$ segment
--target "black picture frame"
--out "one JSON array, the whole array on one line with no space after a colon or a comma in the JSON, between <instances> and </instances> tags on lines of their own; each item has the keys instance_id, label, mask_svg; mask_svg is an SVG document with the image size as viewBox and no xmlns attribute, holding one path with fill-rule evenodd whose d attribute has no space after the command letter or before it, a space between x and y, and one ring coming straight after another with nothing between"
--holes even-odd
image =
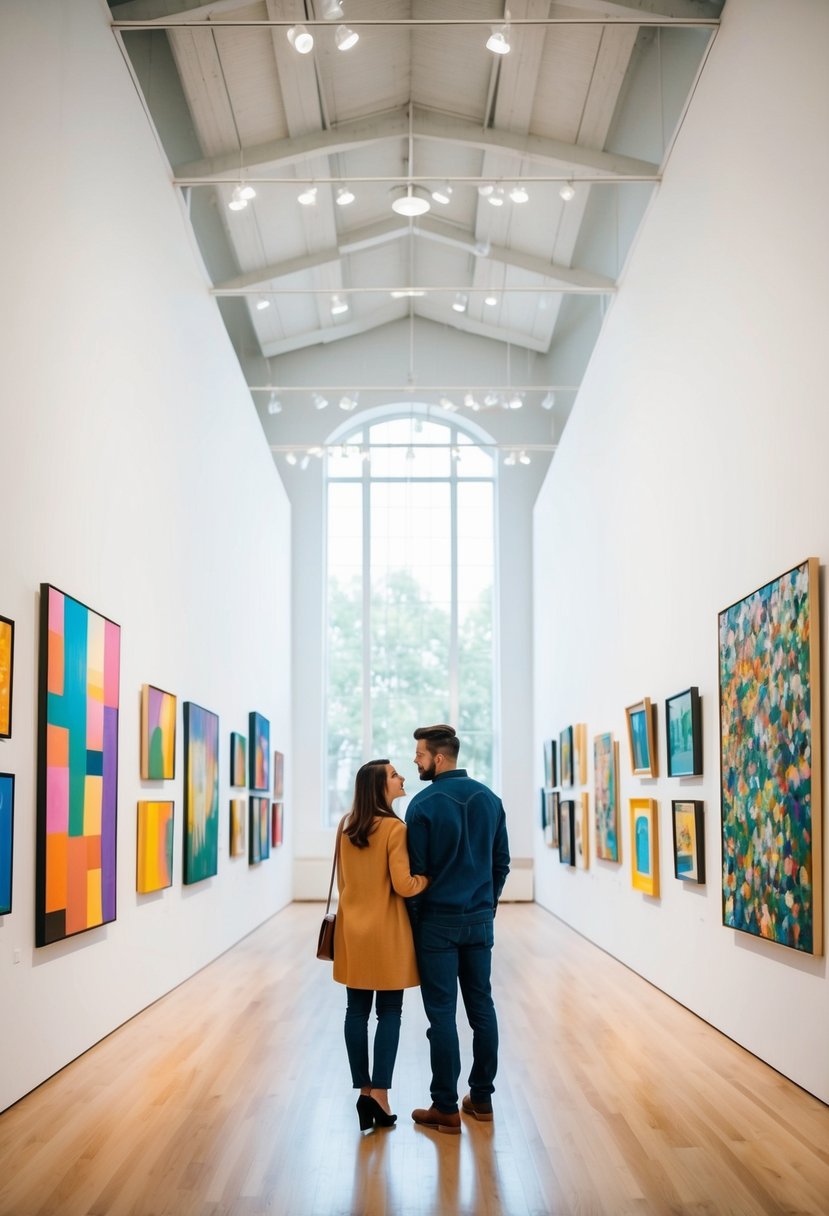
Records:
<instances>
[{"instance_id":1,"label":"black picture frame","mask_svg":"<svg viewBox=\"0 0 829 1216\"><path fill-rule=\"evenodd\" d=\"M672 822L674 869L675 877L680 880L701 885L706 883L705 862L704 812L703 800L672 800ZM693 830L689 833L687 818L683 824L681 817L692 816Z\"/></svg>"},{"instance_id":2,"label":"black picture frame","mask_svg":"<svg viewBox=\"0 0 829 1216\"><path fill-rule=\"evenodd\" d=\"M5 787L9 793L9 804L7 809L0 800L0 831L6 839L0 838L0 859L2 859L3 871L0 875L0 917L11 914L13 902L13 874L15 774L0 772L0 794ZM4 899L4 888L8 888L8 900ZM8 811L8 826L6 826L6 808Z\"/></svg>"},{"instance_id":3,"label":"black picture frame","mask_svg":"<svg viewBox=\"0 0 829 1216\"><path fill-rule=\"evenodd\" d=\"M702 776L703 771L701 711L701 699L696 685L665 699L665 722L667 761L667 776L672 777Z\"/></svg>"},{"instance_id":4,"label":"black picture frame","mask_svg":"<svg viewBox=\"0 0 829 1216\"><path fill-rule=\"evenodd\" d=\"M557 760L557 745L555 739L545 739L544 744L544 785L546 789L551 789L558 785Z\"/></svg>"}]
</instances>

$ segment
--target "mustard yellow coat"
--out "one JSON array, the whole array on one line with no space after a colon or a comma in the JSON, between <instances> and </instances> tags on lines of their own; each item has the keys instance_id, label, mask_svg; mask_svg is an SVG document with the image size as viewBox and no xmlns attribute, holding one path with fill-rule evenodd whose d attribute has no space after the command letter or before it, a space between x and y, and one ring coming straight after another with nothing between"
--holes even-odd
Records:
<instances>
[{"instance_id":1,"label":"mustard yellow coat","mask_svg":"<svg viewBox=\"0 0 829 1216\"><path fill-rule=\"evenodd\" d=\"M333 980L354 988L377 990L395 990L420 985L409 918L404 899L420 893L429 883L425 876L411 876L405 824L396 818L379 816L366 848L357 849L345 835L341 836L338 869L339 899L335 929Z\"/></svg>"}]
</instances>

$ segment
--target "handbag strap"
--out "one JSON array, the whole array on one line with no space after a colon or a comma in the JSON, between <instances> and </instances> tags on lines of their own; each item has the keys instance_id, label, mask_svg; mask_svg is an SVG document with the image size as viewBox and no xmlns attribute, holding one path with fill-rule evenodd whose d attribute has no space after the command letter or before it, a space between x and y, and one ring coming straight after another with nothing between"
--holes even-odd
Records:
<instances>
[{"instance_id":1,"label":"handbag strap","mask_svg":"<svg viewBox=\"0 0 829 1216\"><path fill-rule=\"evenodd\" d=\"M326 916L329 913L334 881L336 873L340 842L346 817L348 817L344 815L338 826L333 856L332 869L326 908Z\"/></svg>"}]
</instances>

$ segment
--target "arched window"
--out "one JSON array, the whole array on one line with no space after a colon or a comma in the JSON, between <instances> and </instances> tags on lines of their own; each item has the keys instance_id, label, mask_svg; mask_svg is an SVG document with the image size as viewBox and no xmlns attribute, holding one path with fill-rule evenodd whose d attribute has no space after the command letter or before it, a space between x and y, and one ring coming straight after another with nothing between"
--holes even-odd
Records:
<instances>
[{"instance_id":1,"label":"arched window","mask_svg":"<svg viewBox=\"0 0 829 1216\"><path fill-rule=\"evenodd\" d=\"M331 826L350 805L355 771L368 758L388 756L408 779L408 793L418 792L412 733L416 726L445 721L455 725L462 740L461 764L488 784L495 778L494 731L494 615L496 458L483 444L492 440L476 427L419 413L408 406L370 411L332 436L327 469L326 822Z\"/></svg>"}]
</instances>

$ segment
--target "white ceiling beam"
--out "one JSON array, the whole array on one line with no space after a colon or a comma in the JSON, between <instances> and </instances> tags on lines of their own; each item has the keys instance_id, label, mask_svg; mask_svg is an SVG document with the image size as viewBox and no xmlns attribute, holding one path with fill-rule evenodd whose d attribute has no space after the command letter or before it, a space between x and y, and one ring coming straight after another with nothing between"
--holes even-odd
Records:
<instances>
[{"instance_id":1,"label":"white ceiling beam","mask_svg":"<svg viewBox=\"0 0 829 1216\"><path fill-rule=\"evenodd\" d=\"M576 9L607 15L610 20L614 18L641 18L641 25L648 26L648 17L665 18L680 20L703 18L710 19L719 18L723 7L722 0L568 0L567 6L568 10Z\"/></svg>"},{"instance_id":2,"label":"white ceiling beam","mask_svg":"<svg viewBox=\"0 0 829 1216\"><path fill-rule=\"evenodd\" d=\"M152 21L157 20L161 23L166 20L186 19L191 20L201 20L212 19L244 8L251 7L255 0L216 0L191 8L183 8L180 0L132 0L119 6L110 13L115 21L143 20Z\"/></svg>"},{"instance_id":3,"label":"white ceiling beam","mask_svg":"<svg viewBox=\"0 0 829 1216\"><path fill-rule=\"evenodd\" d=\"M503 343L545 354L549 348L549 340L537 339L525 332L487 324L477 321L465 314L452 313L450 319L436 308L430 308L428 301L418 300L415 309L416 315L462 331Z\"/></svg>"},{"instance_id":4,"label":"white ceiling beam","mask_svg":"<svg viewBox=\"0 0 829 1216\"><path fill-rule=\"evenodd\" d=\"M388 304L376 310L366 317L342 324L335 324L262 345L262 353L267 359L319 344L326 344L363 333L401 319L408 315L408 300Z\"/></svg>"},{"instance_id":5,"label":"white ceiling beam","mask_svg":"<svg viewBox=\"0 0 829 1216\"><path fill-rule=\"evenodd\" d=\"M621 175L656 176L659 166L643 160L595 150L544 137L481 128L477 123L415 108L413 119L414 138L478 148L483 151L508 152L540 165L554 165L575 176L582 170L611 179ZM376 118L343 123L336 130L315 132L297 138L274 140L233 154L212 157L178 166L175 171L175 177L207 182L244 171L287 168L315 156L343 153L369 145L408 137L408 125L405 111Z\"/></svg>"}]
</instances>

